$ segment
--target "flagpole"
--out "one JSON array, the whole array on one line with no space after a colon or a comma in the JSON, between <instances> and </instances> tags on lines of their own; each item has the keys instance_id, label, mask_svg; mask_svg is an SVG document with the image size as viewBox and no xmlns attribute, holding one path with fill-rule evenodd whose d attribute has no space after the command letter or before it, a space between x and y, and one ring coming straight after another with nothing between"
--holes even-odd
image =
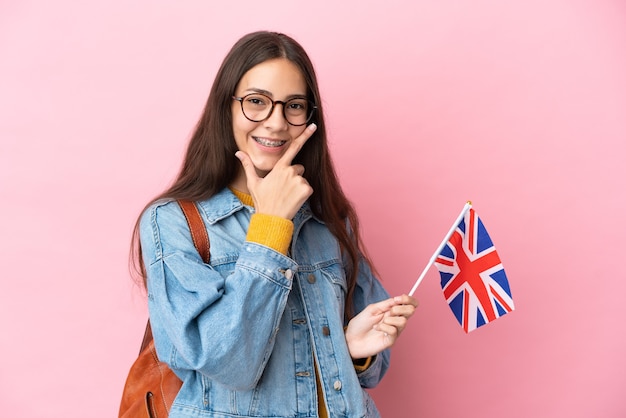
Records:
<instances>
[{"instance_id":1,"label":"flagpole","mask_svg":"<svg viewBox=\"0 0 626 418\"><path fill-rule=\"evenodd\" d=\"M463 208L461 212L445 237L433 255L412 288L408 295L412 296L423 279L429 269L433 264L441 252L455 230L458 225L465 215L467 211L471 208L471 201L468 201Z\"/></svg>"}]
</instances>

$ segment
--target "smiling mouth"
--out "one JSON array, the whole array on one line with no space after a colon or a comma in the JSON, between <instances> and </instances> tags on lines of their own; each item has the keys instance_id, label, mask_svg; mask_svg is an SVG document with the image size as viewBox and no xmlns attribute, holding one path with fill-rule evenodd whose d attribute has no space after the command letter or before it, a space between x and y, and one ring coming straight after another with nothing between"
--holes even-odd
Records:
<instances>
[{"instance_id":1,"label":"smiling mouth","mask_svg":"<svg viewBox=\"0 0 626 418\"><path fill-rule=\"evenodd\" d=\"M267 138L257 137L253 137L254 140L261 145L268 147L279 147L284 145L287 141L285 140L272 140Z\"/></svg>"}]
</instances>

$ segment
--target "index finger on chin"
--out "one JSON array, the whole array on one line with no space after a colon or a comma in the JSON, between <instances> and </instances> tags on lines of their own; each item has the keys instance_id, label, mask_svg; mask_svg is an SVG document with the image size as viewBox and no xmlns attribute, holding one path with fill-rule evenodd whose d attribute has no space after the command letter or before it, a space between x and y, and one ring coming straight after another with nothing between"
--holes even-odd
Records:
<instances>
[{"instance_id":1,"label":"index finger on chin","mask_svg":"<svg viewBox=\"0 0 626 418\"><path fill-rule=\"evenodd\" d=\"M310 124L298 137L294 139L285 153L280 160L280 162L286 165L291 165L293 160L309 138L313 135L317 128L316 124Z\"/></svg>"}]
</instances>

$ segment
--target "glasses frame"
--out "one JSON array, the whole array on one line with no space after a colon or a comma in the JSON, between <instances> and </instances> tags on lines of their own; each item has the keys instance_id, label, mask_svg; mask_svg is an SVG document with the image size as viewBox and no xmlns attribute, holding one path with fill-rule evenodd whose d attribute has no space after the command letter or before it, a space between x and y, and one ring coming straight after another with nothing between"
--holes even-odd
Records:
<instances>
[{"instance_id":1,"label":"glasses frame","mask_svg":"<svg viewBox=\"0 0 626 418\"><path fill-rule=\"evenodd\" d=\"M240 102L242 113L247 119L253 122L262 122L270 118L273 113L276 104L282 104L282 113L283 117L289 125L294 126L302 126L307 124L312 119L314 114L317 109L317 105L312 101L307 98L303 97L298 97L294 98L284 101L274 100L268 96L262 93L251 93L244 96L238 97L233 95L232 99ZM244 99L250 96L262 96L267 98L272 104L271 108L268 114L265 118L259 120L255 120L249 117L246 114L243 108L244 106ZM310 110L305 122L301 124L295 124L289 121L285 112L285 105L292 100L296 99L304 99L311 105Z\"/></svg>"}]
</instances>

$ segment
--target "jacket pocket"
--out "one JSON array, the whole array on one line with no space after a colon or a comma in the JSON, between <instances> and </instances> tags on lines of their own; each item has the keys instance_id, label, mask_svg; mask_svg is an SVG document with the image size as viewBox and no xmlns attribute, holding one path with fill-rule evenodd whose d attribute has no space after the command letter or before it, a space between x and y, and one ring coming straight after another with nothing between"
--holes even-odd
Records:
<instances>
[{"instance_id":1,"label":"jacket pocket","mask_svg":"<svg viewBox=\"0 0 626 418\"><path fill-rule=\"evenodd\" d=\"M335 263L322 268L321 271L322 275L331 283L336 294L337 299L343 304L345 300L346 295L347 291L347 282L345 272L343 268L340 263Z\"/></svg>"}]
</instances>

